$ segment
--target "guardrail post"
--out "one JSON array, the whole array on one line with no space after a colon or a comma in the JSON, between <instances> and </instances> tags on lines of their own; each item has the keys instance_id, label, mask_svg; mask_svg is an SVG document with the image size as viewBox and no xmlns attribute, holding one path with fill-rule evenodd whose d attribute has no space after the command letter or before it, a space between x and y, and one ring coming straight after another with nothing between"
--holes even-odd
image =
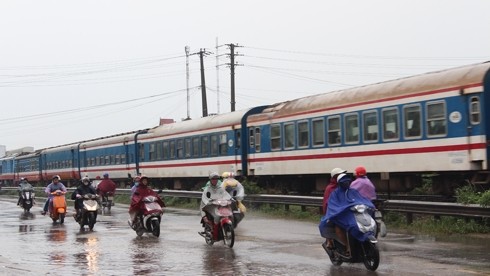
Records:
<instances>
[{"instance_id":1,"label":"guardrail post","mask_svg":"<svg viewBox=\"0 0 490 276\"><path fill-rule=\"evenodd\" d=\"M301 208L302 212L306 212L306 206L302 205Z\"/></svg>"},{"instance_id":2,"label":"guardrail post","mask_svg":"<svg viewBox=\"0 0 490 276\"><path fill-rule=\"evenodd\" d=\"M413 213L406 213L407 224L412 224L413 222Z\"/></svg>"},{"instance_id":3,"label":"guardrail post","mask_svg":"<svg viewBox=\"0 0 490 276\"><path fill-rule=\"evenodd\" d=\"M285 206L285 210L288 211L289 211L289 205L287 204L283 205Z\"/></svg>"}]
</instances>

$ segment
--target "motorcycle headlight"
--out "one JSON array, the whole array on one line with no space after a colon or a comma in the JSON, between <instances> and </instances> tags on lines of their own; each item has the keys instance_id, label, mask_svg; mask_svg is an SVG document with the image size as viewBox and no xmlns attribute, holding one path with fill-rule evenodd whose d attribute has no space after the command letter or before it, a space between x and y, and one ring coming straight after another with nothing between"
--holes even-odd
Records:
<instances>
[{"instance_id":1,"label":"motorcycle headlight","mask_svg":"<svg viewBox=\"0 0 490 276\"><path fill-rule=\"evenodd\" d=\"M366 210L366 206L364 205L356 205L352 207L352 209L360 213L364 213Z\"/></svg>"}]
</instances>

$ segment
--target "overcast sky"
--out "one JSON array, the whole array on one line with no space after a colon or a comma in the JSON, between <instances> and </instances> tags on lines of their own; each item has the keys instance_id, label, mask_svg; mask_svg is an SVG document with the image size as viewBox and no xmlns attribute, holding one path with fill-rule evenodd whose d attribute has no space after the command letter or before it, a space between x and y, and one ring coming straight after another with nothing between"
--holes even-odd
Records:
<instances>
[{"instance_id":1,"label":"overcast sky","mask_svg":"<svg viewBox=\"0 0 490 276\"><path fill-rule=\"evenodd\" d=\"M202 48L211 53L204 60L209 114L230 112L230 91L229 44L237 44L236 69L236 110L267 104L443 69L490 60L490 0L477 0L339 1L297 1L277 0L218 1L210 0L148 1L101 0L93 1L15 1L0 1L0 144L11 150L27 146L37 149L156 126L161 118L170 118L179 121L189 116L194 119L202 116L199 57L194 55L189 56L189 110L187 104L186 59L185 46L189 46L191 55Z\"/></svg>"}]
</instances>

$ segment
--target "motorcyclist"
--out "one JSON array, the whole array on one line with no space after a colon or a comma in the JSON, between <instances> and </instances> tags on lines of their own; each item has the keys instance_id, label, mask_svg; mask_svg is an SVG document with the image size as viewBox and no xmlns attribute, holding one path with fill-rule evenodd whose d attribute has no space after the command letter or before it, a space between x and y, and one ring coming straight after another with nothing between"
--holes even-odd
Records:
<instances>
[{"instance_id":1,"label":"motorcyclist","mask_svg":"<svg viewBox=\"0 0 490 276\"><path fill-rule=\"evenodd\" d=\"M55 196L50 193L57 191L55 190L60 190L66 193L67 190L65 186L60 182L60 178L57 174L52 177L52 182L45 188L45 192L47 196L48 197L43 209L42 214L45 216L48 211L49 206L51 199Z\"/></svg>"},{"instance_id":2,"label":"motorcyclist","mask_svg":"<svg viewBox=\"0 0 490 276\"><path fill-rule=\"evenodd\" d=\"M333 168L330 174L331 176L329 183L326 187L324 192L323 201L323 214L325 215L327 211L328 203L329 198L331 194L337 187L337 177L342 173L346 173L347 171L340 168ZM326 227L327 227L326 231L328 231L334 234L335 228L333 224L334 223L328 223ZM326 241L326 246L330 249L333 245L333 241L331 238L327 238Z\"/></svg>"},{"instance_id":3,"label":"motorcyclist","mask_svg":"<svg viewBox=\"0 0 490 276\"><path fill-rule=\"evenodd\" d=\"M140 181L140 176L135 176L133 180L134 182L131 188L131 197L132 197L138 186Z\"/></svg>"},{"instance_id":4,"label":"motorcyclist","mask_svg":"<svg viewBox=\"0 0 490 276\"><path fill-rule=\"evenodd\" d=\"M351 183L350 188L353 189L357 190L361 195L370 200L376 200L376 193L374 184L373 184L367 176L367 172L365 167L363 166L359 166L355 168L355 173L356 179Z\"/></svg>"},{"instance_id":5,"label":"motorcyclist","mask_svg":"<svg viewBox=\"0 0 490 276\"><path fill-rule=\"evenodd\" d=\"M206 214L203 209L210 201L220 199L231 200L230 194L223 188L219 179L218 173L212 172L209 176L209 180L202 194L202 198L200 207L202 220L201 221L204 227L204 223L209 223L209 220L214 219L210 214ZM219 223L216 220L215 223ZM218 218L214 218L217 220Z\"/></svg>"},{"instance_id":6,"label":"motorcyclist","mask_svg":"<svg viewBox=\"0 0 490 276\"><path fill-rule=\"evenodd\" d=\"M71 199L74 200L74 205L76 212L74 215L74 217L77 222L80 220L82 212L81 212L83 208L83 199L82 197L86 194L91 194L96 195L96 193L95 189L91 186L91 182L89 178L86 176L82 178L81 183L77 188L71 195Z\"/></svg>"},{"instance_id":7,"label":"motorcyclist","mask_svg":"<svg viewBox=\"0 0 490 276\"><path fill-rule=\"evenodd\" d=\"M107 194L105 193L110 193L114 194L116 189L116 184L109 178L109 174L108 173L104 173L103 175L103 179L97 186L96 190L98 194L100 197L101 198Z\"/></svg>"},{"instance_id":8,"label":"motorcyclist","mask_svg":"<svg viewBox=\"0 0 490 276\"><path fill-rule=\"evenodd\" d=\"M130 217L129 222L132 228L135 224L135 221L139 212L144 208L143 203L143 199L148 196L154 196L157 198L157 202L161 207L165 207L165 203L156 192L151 189L148 185L148 180L149 180L147 176L144 175L140 177L140 182L131 198L131 202L129 210L129 215Z\"/></svg>"},{"instance_id":9,"label":"motorcyclist","mask_svg":"<svg viewBox=\"0 0 490 276\"><path fill-rule=\"evenodd\" d=\"M27 178L21 178L20 181L19 185L18 190L19 197L17 205L20 206L21 206L22 196L22 192L25 191L33 191L33 186L28 182ZM35 204L34 200L33 203L34 204Z\"/></svg>"},{"instance_id":10,"label":"motorcyclist","mask_svg":"<svg viewBox=\"0 0 490 276\"><path fill-rule=\"evenodd\" d=\"M328 202L327 213L322 219L319 226L322 236L328 238L328 233L325 232L328 223L332 222L335 226L335 232L341 243L343 243L346 247L346 256L350 256L350 245L345 232L347 231L356 237L367 234L354 230L357 223L353 215L351 214L350 207L356 205L363 204L370 208L375 208L371 201L361 196L357 190L351 189L349 187L352 181L350 176L344 173L338 175L337 180L338 188L334 190L331 194Z\"/></svg>"},{"instance_id":11,"label":"motorcyclist","mask_svg":"<svg viewBox=\"0 0 490 276\"><path fill-rule=\"evenodd\" d=\"M246 207L244 206L242 202L245 195L244 188L240 182L234 178L234 172L224 172L222 175L223 180L221 185L229 194L236 202L232 206L234 213L234 223L235 228L238 223L243 217L246 211ZM239 211L240 212L234 212Z\"/></svg>"}]
</instances>

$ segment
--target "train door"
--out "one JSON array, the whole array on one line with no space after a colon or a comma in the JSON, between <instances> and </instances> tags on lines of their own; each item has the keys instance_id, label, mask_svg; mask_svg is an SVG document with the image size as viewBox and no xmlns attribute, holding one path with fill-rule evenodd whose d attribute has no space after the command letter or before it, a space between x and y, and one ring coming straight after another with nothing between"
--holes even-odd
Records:
<instances>
[{"instance_id":1,"label":"train door","mask_svg":"<svg viewBox=\"0 0 490 276\"><path fill-rule=\"evenodd\" d=\"M248 156L247 160L248 164L247 163L248 171L248 175L254 175L255 173L256 168L254 165L254 160L256 159L256 155L261 152L261 132L259 127L249 127L248 130Z\"/></svg>"},{"instance_id":2,"label":"train door","mask_svg":"<svg viewBox=\"0 0 490 276\"><path fill-rule=\"evenodd\" d=\"M240 172L242 171L241 160L242 149L241 142L241 129L237 129L235 130L234 131L234 140L230 139L229 144L230 148L232 145L233 149L234 155L234 160L235 172Z\"/></svg>"}]
</instances>

